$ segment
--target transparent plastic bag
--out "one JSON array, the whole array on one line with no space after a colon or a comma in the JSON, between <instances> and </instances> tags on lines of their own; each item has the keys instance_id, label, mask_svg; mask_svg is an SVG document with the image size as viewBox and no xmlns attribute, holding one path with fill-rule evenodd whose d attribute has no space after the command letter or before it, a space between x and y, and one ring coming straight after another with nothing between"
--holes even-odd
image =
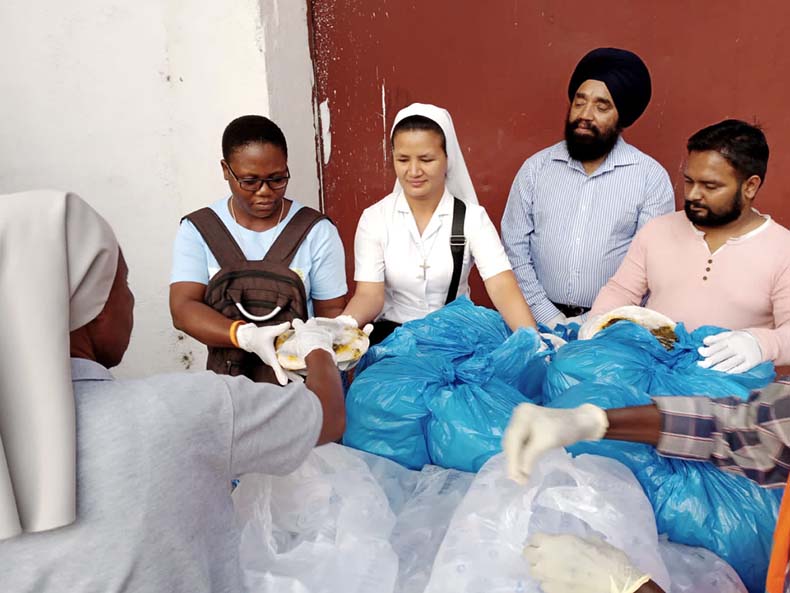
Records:
<instances>
[{"instance_id":1,"label":"transparent plastic bag","mask_svg":"<svg viewBox=\"0 0 790 593\"><path fill-rule=\"evenodd\" d=\"M647 572L664 588L669 584L668 573L658 551L658 539L651 506L630 471L618 462L595 456L584 456L574 459L564 452L556 449L541 459L526 488L506 478L504 457L500 455L491 458L480 471L457 509L435 561L426 593L537 593L541 590L530 577L522 552L530 535L537 532L568 533L583 536L598 536L626 552L634 563Z\"/></svg>"},{"instance_id":2,"label":"transparent plastic bag","mask_svg":"<svg viewBox=\"0 0 790 593\"><path fill-rule=\"evenodd\" d=\"M444 537L452 516L473 481L474 474L431 466L425 466L419 474L417 483L406 503L398 514L396 526L393 531L391 541L400 560L396 593L423 593L430 577L434 559Z\"/></svg>"},{"instance_id":3,"label":"transparent plastic bag","mask_svg":"<svg viewBox=\"0 0 790 593\"><path fill-rule=\"evenodd\" d=\"M427 465L420 471L409 470L385 458L335 444L328 444L314 450L303 465L289 476L277 477L252 474L244 475L233 494L237 517L242 531L240 548L246 586L249 593L389 593L422 593L431 571L433 561L453 513L472 481L473 474Z\"/></svg>"},{"instance_id":4,"label":"transparent plastic bag","mask_svg":"<svg viewBox=\"0 0 790 593\"><path fill-rule=\"evenodd\" d=\"M398 559L389 540L396 521L386 495L364 461L341 447L335 445L317 448L303 465L288 476L280 477L251 474L243 476L233 495L238 520L241 526L240 556L247 590L252 593L333 593L339 591L346 593L393 592L397 576Z\"/></svg>"},{"instance_id":5,"label":"transparent plastic bag","mask_svg":"<svg viewBox=\"0 0 790 593\"><path fill-rule=\"evenodd\" d=\"M661 535L659 543L659 548L663 561L670 571L672 584L668 593L747 593L747 590L733 568L713 553L701 547L692 547L670 542L665 535Z\"/></svg>"}]
</instances>

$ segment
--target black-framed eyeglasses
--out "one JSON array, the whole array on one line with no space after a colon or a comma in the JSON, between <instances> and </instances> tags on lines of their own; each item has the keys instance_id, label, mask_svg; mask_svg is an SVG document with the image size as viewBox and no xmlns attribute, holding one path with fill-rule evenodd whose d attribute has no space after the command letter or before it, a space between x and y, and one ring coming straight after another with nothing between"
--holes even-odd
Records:
<instances>
[{"instance_id":1,"label":"black-framed eyeglasses","mask_svg":"<svg viewBox=\"0 0 790 593\"><path fill-rule=\"evenodd\" d=\"M273 191L282 189L286 187L290 178L290 173L287 171L285 175L266 178L239 178L235 173L227 162L225 162L226 167L241 189L252 192L257 192L263 187L264 183Z\"/></svg>"}]
</instances>

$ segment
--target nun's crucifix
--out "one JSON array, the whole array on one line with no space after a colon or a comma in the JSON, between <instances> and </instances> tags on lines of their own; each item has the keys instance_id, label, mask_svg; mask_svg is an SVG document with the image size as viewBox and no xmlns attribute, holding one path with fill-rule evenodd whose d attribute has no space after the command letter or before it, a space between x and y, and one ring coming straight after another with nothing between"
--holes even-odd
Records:
<instances>
[{"instance_id":1,"label":"nun's crucifix","mask_svg":"<svg viewBox=\"0 0 790 593\"><path fill-rule=\"evenodd\" d=\"M427 260L423 260L423 263L418 267L421 267L423 272L422 278L424 282L427 278L427 269L431 266L427 264Z\"/></svg>"}]
</instances>

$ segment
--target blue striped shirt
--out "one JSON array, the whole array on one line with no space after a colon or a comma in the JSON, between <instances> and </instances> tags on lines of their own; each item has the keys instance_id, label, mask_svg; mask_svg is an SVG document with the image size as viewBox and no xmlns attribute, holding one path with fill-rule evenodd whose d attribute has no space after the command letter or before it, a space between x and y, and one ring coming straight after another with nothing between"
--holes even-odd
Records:
<instances>
[{"instance_id":1,"label":"blue striped shirt","mask_svg":"<svg viewBox=\"0 0 790 593\"><path fill-rule=\"evenodd\" d=\"M596 171L588 176L580 162L570 158L564 140L528 158L517 174L511 189L501 225L503 243L522 291L537 321L545 323L560 313L552 303L590 307L600 289L617 270L636 232L650 219L674 211L674 194L667 171L655 160L627 143L621 137Z\"/></svg>"}]
</instances>

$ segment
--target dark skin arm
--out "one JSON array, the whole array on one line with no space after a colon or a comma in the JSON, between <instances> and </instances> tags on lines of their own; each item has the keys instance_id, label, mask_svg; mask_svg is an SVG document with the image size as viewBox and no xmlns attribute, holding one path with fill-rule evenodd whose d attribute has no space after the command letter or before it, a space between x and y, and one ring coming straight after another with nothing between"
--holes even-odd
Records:
<instances>
[{"instance_id":1,"label":"dark skin arm","mask_svg":"<svg viewBox=\"0 0 790 593\"><path fill-rule=\"evenodd\" d=\"M336 366L328 352L316 348L305 357L307 372L305 384L318 398L321 404L323 412L323 423L317 445L338 441L342 437L345 427L345 405L342 385L339 373Z\"/></svg>"},{"instance_id":2,"label":"dark skin arm","mask_svg":"<svg viewBox=\"0 0 790 593\"><path fill-rule=\"evenodd\" d=\"M234 347L229 336L229 331L232 321L203 302L206 285L193 282L177 282L170 285L170 310L174 326L207 346L222 347Z\"/></svg>"},{"instance_id":3,"label":"dark skin arm","mask_svg":"<svg viewBox=\"0 0 790 593\"><path fill-rule=\"evenodd\" d=\"M606 410L609 427L604 437L605 439L644 443L655 447L658 443L661 426L661 418L659 410L655 404L638 406Z\"/></svg>"},{"instance_id":4,"label":"dark skin arm","mask_svg":"<svg viewBox=\"0 0 790 593\"><path fill-rule=\"evenodd\" d=\"M206 285L193 282L177 282L170 285L170 310L174 326L207 346L222 347L233 347L228 333L233 320L227 318L217 311L205 304L204 299ZM314 312L316 316L327 317L335 317L341 314L344 308L346 297L344 295L333 299L313 301Z\"/></svg>"}]
</instances>

